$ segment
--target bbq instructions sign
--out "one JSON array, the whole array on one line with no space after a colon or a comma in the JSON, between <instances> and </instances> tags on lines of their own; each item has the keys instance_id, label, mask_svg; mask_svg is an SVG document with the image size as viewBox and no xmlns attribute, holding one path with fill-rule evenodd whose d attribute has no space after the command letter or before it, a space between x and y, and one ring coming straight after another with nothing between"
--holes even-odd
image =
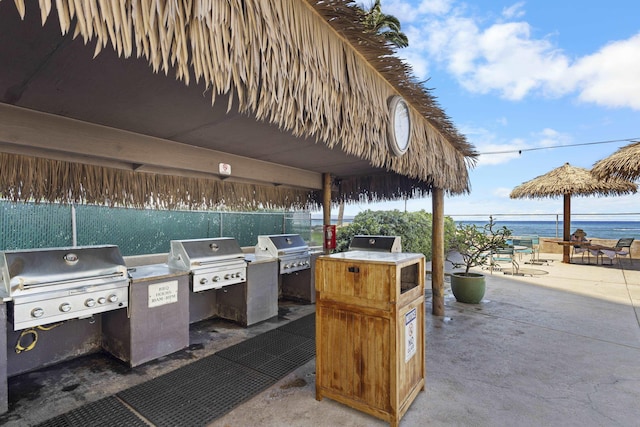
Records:
<instances>
[{"instance_id":1,"label":"bbq instructions sign","mask_svg":"<svg viewBox=\"0 0 640 427\"><path fill-rule=\"evenodd\" d=\"M167 304L178 302L178 280L163 282L149 285L148 290L149 299L148 304L149 308L160 306Z\"/></svg>"},{"instance_id":2,"label":"bbq instructions sign","mask_svg":"<svg viewBox=\"0 0 640 427\"><path fill-rule=\"evenodd\" d=\"M409 361L417 352L417 309L415 308L405 314L405 363Z\"/></svg>"}]
</instances>

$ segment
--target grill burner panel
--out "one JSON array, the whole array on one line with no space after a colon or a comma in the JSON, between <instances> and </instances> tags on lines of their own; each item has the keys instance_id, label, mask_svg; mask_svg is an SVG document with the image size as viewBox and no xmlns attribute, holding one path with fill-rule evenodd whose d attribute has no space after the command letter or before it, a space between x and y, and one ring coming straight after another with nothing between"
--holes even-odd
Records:
<instances>
[{"instance_id":1,"label":"grill burner panel","mask_svg":"<svg viewBox=\"0 0 640 427\"><path fill-rule=\"evenodd\" d=\"M255 253L256 257L278 258L279 262L279 274L286 274L310 268L310 254L309 247L299 234L284 234L282 235L266 235L258 236L258 242L255 248Z\"/></svg>"},{"instance_id":2,"label":"grill burner panel","mask_svg":"<svg viewBox=\"0 0 640 427\"><path fill-rule=\"evenodd\" d=\"M124 280L117 285L113 284L94 287L94 286L78 288L62 291L49 292L28 297L16 298L13 306L14 330L19 330L41 325L72 319L89 317L95 314L117 309L128 305L128 281Z\"/></svg>"},{"instance_id":3,"label":"grill burner panel","mask_svg":"<svg viewBox=\"0 0 640 427\"><path fill-rule=\"evenodd\" d=\"M117 246L93 246L91 247L56 248L11 251L2 252L0 256L0 270L5 289L12 300L12 312L14 330L18 330L76 318L85 318L100 313L128 306L128 292L129 280L126 266Z\"/></svg>"},{"instance_id":4,"label":"grill burner panel","mask_svg":"<svg viewBox=\"0 0 640 427\"><path fill-rule=\"evenodd\" d=\"M244 259L244 254L236 239L231 238L202 239L178 240L171 241L171 251L169 255L168 265L173 268L190 271L192 275L192 286L193 292L197 292L212 289L217 289L230 285L246 282L246 263Z\"/></svg>"},{"instance_id":5,"label":"grill burner panel","mask_svg":"<svg viewBox=\"0 0 640 427\"><path fill-rule=\"evenodd\" d=\"M298 255L292 255L294 256L280 257L280 274L284 274L307 269L310 268L310 256L306 255L296 256Z\"/></svg>"},{"instance_id":6,"label":"grill burner panel","mask_svg":"<svg viewBox=\"0 0 640 427\"><path fill-rule=\"evenodd\" d=\"M214 267L202 268L193 271L193 291L196 292L211 289L217 289L226 286L246 282L246 264L243 260L239 262L222 264Z\"/></svg>"}]
</instances>

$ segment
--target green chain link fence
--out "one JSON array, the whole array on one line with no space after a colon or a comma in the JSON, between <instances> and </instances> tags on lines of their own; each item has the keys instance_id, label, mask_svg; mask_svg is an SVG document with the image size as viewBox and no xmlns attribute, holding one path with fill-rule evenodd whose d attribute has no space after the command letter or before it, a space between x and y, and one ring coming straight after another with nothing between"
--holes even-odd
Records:
<instances>
[{"instance_id":1,"label":"green chain link fence","mask_svg":"<svg viewBox=\"0 0 640 427\"><path fill-rule=\"evenodd\" d=\"M241 246L252 246L256 244L258 235L291 233L300 235L308 242L311 237L311 217L309 212L218 212L147 210L81 205L76 206L52 204L20 203L0 201L0 250L8 250L42 248L113 244L118 246L123 256L162 253L169 252L170 241L197 238L235 237Z\"/></svg>"}]
</instances>

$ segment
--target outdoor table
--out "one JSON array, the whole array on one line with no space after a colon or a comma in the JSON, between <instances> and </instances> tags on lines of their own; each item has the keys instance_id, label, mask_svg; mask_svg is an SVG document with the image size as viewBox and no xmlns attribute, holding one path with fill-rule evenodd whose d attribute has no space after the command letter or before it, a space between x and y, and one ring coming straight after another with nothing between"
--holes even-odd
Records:
<instances>
[{"instance_id":1,"label":"outdoor table","mask_svg":"<svg viewBox=\"0 0 640 427\"><path fill-rule=\"evenodd\" d=\"M570 241L548 240L544 240L547 242L552 242L562 246L570 246L582 248L586 249L590 251L599 251L595 253L596 259L596 265L597 263L597 257L601 250L615 250L614 248L608 247L601 245L592 244L588 242Z\"/></svg>"}]
</instances>

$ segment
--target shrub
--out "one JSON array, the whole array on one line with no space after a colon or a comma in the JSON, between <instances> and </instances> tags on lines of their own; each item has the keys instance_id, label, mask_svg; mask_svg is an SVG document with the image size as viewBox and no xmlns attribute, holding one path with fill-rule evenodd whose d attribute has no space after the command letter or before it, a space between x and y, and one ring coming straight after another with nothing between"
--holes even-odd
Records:
<instances>
[{"instance_id":1,"label":"shrub","mask_svg":"<svg viewBox=\"0 0 640 427\"><path fill-rule=\"evenodd\" d=\"M511 234L511 230L504 226L494 230L495 221L490 216L490 221L481 228L473 224L459 224L449 243L450 248L458 253L463 257L461 263L450 259L449 260L455 268L459 268L464 267L464 273L468 274L471 267L486 265L490 260L491 254L502 248L507 247L507 239Z\"/></svg>"},{"instance_id":2,"label":"shrub","mask_svg":"<svg viewBox=\"0 0 640 427\"><path fill-rule=\"evenodd\" d=\"M337 230L336 252L342 252L347 250L352 239L356 235L372 235L401 236L402 252L423 253L428 261L432 259L432 214L423 210L415 212L402 212L398 210L386 211L377 211L367 210L356 215L352 223ZM449 217L445 217L445 245L450 242L455 230L455 222ZM447 246L444 251L448 251Z\"/></svg>"}]
</instances>

